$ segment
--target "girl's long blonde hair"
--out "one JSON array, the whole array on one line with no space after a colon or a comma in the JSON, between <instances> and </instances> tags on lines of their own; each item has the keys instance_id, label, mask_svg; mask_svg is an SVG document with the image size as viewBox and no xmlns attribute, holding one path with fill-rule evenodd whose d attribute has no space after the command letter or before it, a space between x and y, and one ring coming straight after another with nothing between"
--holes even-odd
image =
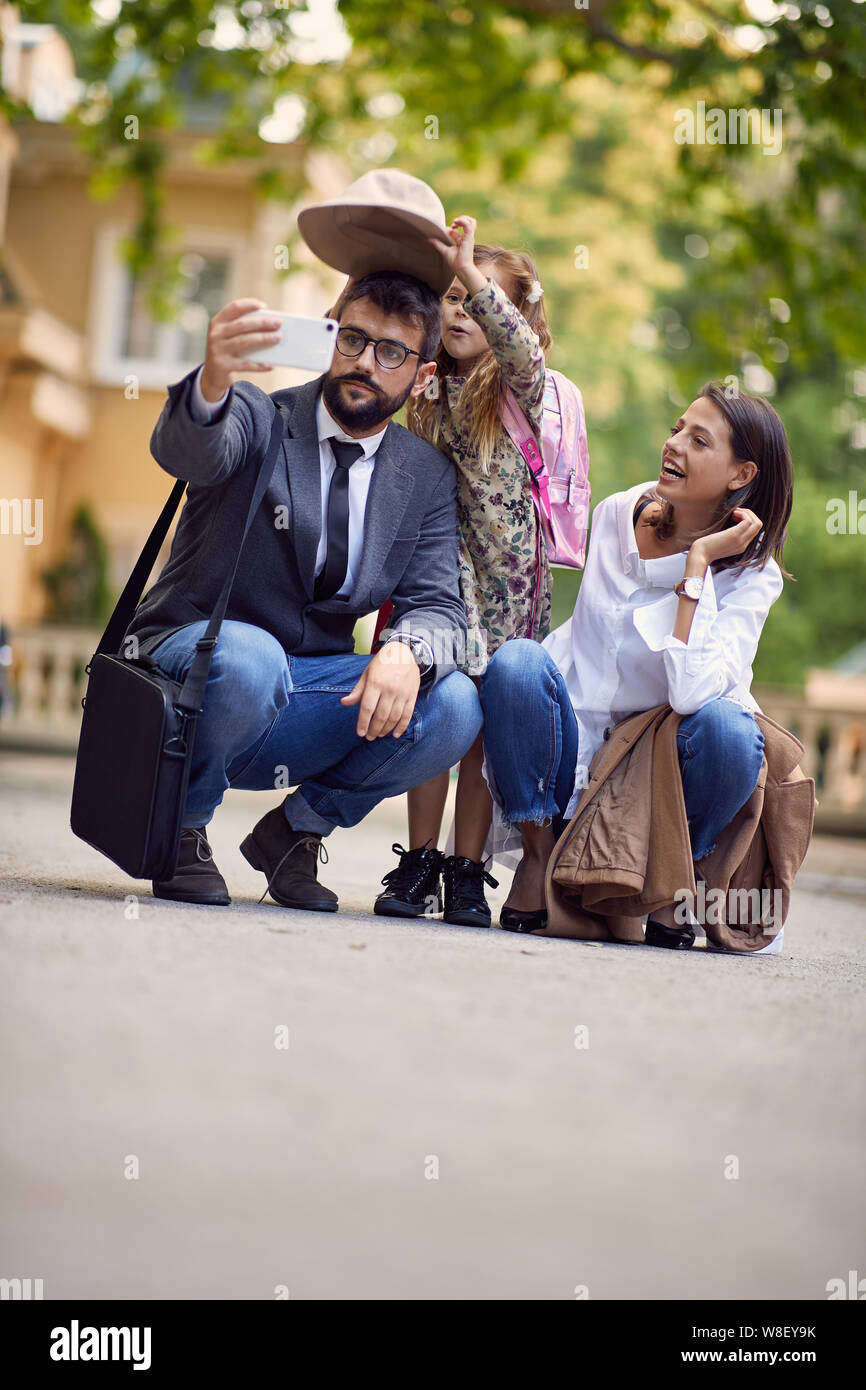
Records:
<instances>
[{"instance_id":1,"label":"girl's long blonde hair","mask_svg":"<svg viewBox=\"0 0 866 1390\"><path fill-rule=\"evenodd\" d=\"M472 441L481 471L488 476L494 445L502 428L499 412L501 374L499 364L492 350L488 349L481 356L467 377L461 396L460 415L457 424L461 435ZM514 291L512 301L539 339L544 354L551 348L552 340L541 297L531 301L529 297L539 280L537 268L528 254L485 244L475 246L473 259L477 267L489 266L510 281ZM460 373L460 365L441 345L436 356L438 396L423 395L409 399L406 409L408 428L438 448L449 404L441 378Z\"/></svg>"}]
</instances>

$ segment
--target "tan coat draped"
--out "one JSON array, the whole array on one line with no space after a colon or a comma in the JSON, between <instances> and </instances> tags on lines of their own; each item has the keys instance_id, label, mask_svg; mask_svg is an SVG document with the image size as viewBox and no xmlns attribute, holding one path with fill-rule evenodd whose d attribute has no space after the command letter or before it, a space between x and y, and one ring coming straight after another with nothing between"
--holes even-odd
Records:
<instances>
[{"instance_id":1,"label":"tan coat draped","mask_svg":"<svg viewBox=\"0 0 866 1390\"><path fill-rule=\"evenodd\" d=\"M641 917L671 902L685 889L698 900L676 742L681 716L665 703L617 723L592 760L589 780L573 817L554 848L545 880L550 933L585 939L630 942L644 941ZM792 885L810 843L816 802L814 779L805 778L799 766L804 746L789 732L762 713L754 713L765 740L761 771L753 794L718 838L714 851L699 864L711 905L703 924L710 944L729 951L748 952L767 946L788 915ZM735 923L746 914L728 911L729 891L778 890L781 909L772 922ZM722 890L724 901L711 898L711 890Z\"/></svg>"}]
</instances>

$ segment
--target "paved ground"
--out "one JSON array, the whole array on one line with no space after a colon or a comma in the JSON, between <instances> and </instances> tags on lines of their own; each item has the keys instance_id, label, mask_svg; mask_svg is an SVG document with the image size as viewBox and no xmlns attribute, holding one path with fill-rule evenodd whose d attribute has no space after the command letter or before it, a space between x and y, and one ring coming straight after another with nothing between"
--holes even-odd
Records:
<instances>
[{"instance_id":1,"label":"paved ground","mask_svg":"<svg viewBox=\"0 0 866 1390\"><path fill-rule=\"evenodd\" d=\"M828 1279L866 1268L863 1238L863 987L866 950L866 846L816 840L796 892L782 956L754 960L555 941L374 918L368 908L403 830L401 802L386 803L364 828L333 837L325 881L341 892L345 910L336 916L296 913L256 901L264 883L239 855L238 842L269 803L257 793L231 793L213 824L212 842L235 899L232 909L180 907L156 901L68 831L71 761L0 753L0 916L2 920L3 1193L0 1276L43 1278L45 1297L271 1298L280 1284L295 1298L569 1299L584 1285L592 1298L824 1298ZM588 1029L588 1048L574 1047L579 1027ZM274 1046L279 1028L288 1028L288 1049Z\"/></svg>"}]
</instances>

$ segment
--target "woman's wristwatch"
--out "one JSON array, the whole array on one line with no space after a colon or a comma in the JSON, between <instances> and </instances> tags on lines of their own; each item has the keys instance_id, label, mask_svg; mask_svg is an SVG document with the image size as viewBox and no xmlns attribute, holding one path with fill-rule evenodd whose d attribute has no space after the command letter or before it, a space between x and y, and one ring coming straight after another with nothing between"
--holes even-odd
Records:
<instances>
[{"instance_id":1,"label":"woman's wristwatch","mask_svg":"<svg viewBox=\"0 0 866 1390\"><path fill-rule=\"evenodd\" d=\"M696 602L700 600L704 585L704 578L697 576L689 576L680 581L674 587L673 592L679 597L685 597Z\"/></svg>"}]
</instances>

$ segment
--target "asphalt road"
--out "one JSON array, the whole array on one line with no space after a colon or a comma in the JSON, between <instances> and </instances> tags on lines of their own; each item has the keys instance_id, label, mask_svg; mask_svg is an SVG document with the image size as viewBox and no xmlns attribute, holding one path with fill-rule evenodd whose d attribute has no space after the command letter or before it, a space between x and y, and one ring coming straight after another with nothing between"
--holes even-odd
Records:
<instances>
[{"instance_id":1,"label":"asphalt road","mask_svg":"<svg viewBox=\"0 0 866 1390\"><path fill-rule=\"evenodd\" d=\"M259 793L231 793L214 821L211 840L235 900L230 908L183 907L161 902L71 835L68 826L71 761L0 753L0 854L2 1197L0 1276L42 1278L45 1298L273 1298L281 1286L297 1299L571 1299L583 1288L590 1298L825 1299L827 1280L866 1270L864 1246L864 966L866 930L866 850L817 842L794 896L782 956L755 959L568 942L375 918L369 908L404 829L402 802L387 802L360 828L333 836L323 880L342 894L339 915L304 914L257 901L265 882L239 854L239 840L271 803ZM509 875L491 901L502 903Z\"/></svg>"}]
</instances>

